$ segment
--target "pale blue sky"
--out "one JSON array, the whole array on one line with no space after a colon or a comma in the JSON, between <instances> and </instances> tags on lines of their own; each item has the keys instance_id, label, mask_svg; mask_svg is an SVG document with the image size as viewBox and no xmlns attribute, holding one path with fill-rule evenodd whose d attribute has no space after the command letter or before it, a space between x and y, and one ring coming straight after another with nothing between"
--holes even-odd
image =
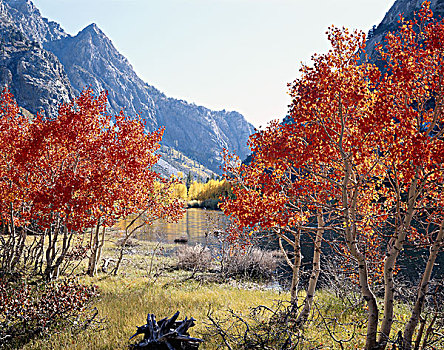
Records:
<instances>
[{"instance_id":1,"label":"pale blue sky","mask_svg":"<svg viewBox=\"0 0 444 350\"><path fill-rule=\"evenodd\" d=\"M90 23L95 22L112 41L119 51L127 57L141 78L162 91L168 96L182 99L217 110L222 109L239 111L256 126L265 126L271 119L283 119L290 101L287 94L287 84L297 78L300 62L309 63L311 54L325 52L328 48L325 32L330 24L361 29L367 32L374 24L378 24L395 0L184 0L32 0L44 16L59 22L66 31L73 35Z\"/></svg>"}]
</instances>

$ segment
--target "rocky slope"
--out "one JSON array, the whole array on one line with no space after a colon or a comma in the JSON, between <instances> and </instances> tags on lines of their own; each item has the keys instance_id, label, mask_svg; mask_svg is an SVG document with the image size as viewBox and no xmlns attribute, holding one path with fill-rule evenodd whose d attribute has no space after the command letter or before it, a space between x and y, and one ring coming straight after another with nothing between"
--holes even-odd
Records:
<instances>
[{"instance_id":1,"label":"rocky slope","mask_svg":"<svg viewBox=\"0 0 444 350\"><path fill-rule=\"evenodd\" d=\"M50 21L42 17L40 12L30 0L0 0L1 4L3 1L3 6L7 11L10 18L18 29L27 36L30 40L35 41L40 43L59 39L68 35L56 22Z\"/></svg>"},{"instance_id":2,"label":"rocky slope","mask_svg":"<svg viewBox=\"0 0 444 350\"><path fill-rule=\"evenodd\" d=\"M32 112L42 108L49 113L53 112L57 102L64 101L87 86L91 86L96 91L107 90L109 94L110 112L117 113L122 109L130 115L140 114L147 122L148 129L153 130L165 125L163 144L184 153L187 157L202 164L212 170L218 172L222 161L220 155L222 149L227 148L237 153L241 157L248 155L247 139L254 129L239 112L213 111L206 108L168 97L139 78L126 58L117 51L110 40L95 24L91 24L74 36L65 33L59 25L44 18L30 0L0 0L0 8L2 15L17 31L23 34L25 41L35 46L27 50L34 54L47 57L39 61L38 70L32 69L29 62L37 62L37 58L29 59L21 71L22 75L27 75L30 79L36 77L35 86L46 86L47 93L39 95L38 91L33 91L25 102L22 87L16 80L18 60L14 58L14 63L7 63L8 58L2 59L0 65L11 67L0 75L0 84L10 84L14 93L20 94L19 103ZM46 84L43 78L37 79L40 71L45 72ZM55 68L53 74L47 70L51 67Z\"/></svg>"},{"instance_id":3,"label":"rocky slope","mask_svg":"<svg viewBox=\"0 0 444 350\"><path fill-rule=\"evenodd\" d=\"M147 86L136 74L127 59L116 50L112 43L100 29L95 24L91 24L73 37L69 36L53 41L43 43L44 47L49 51L54 53L60 60L65 68L71 82L77 93L87 86L92 87L94 91L100 91L107 90L109 94L110 112L117 113L124 107L126 113L132 115L141 114L146 121L150 130L158 129L159 125L156 119L154 102L149 93Z\"/></svg>"},{"instance_id":4,"label":"rocky slope","mask_svg":"<svg viewBox=\"0 0 444 350\"><path fill-rule=\"evenodd\" d=\"M180 151L190 158L197 161L214 171L218 171L221 160L220 153L223 147L237 152L243 158L248 152L246 141L254 129L239 113L222 111L217 112L180 100L169 98L152 86L148 85L139 78L126 58L117 51L110 40L95 24L91 24L73 37L65 37L58 40L44 43L44 47L55 54L63 64L74 88L78 91L87 86L91 86L97 91L105 90L109 91L110 109L116 114L123 107L128 114L140 114L147 122L149 129L153 130L165 125L165 131L162 143Z\"/></svg>"},{"instance_id":5,"label":"rocky slope","mask_svg":"<svg viewBox=\"0 0 444 350\"><path fill-rule=\"evenodd\" d=\"M26 36L11 13L12 9L0 0L0 86L9 86L20 106L34 113L42 109L48 113L55 113L59 103L68 101L74 96L74 92L62 65L56 56L50 52L42 48L41 44L35 40L43 33L35 31L36 37ZM34 22L30 20L30 25L34 27Z\"/></svg>"},{"instance_id":6,"label":"rocky slope","mask_svg":"<svg viewBox=\"0 0 444 350\"><path fill-rule=\"evenodd\" d=\"M419 10L424 0L396 0L393 5L387 13L381 23L370 31L366 51L372 59L375 59L375 52L374 48L376 44L383 41L387 32L395 31L399 25L398 21L400 17L399 16L401 13L407 19L411 19L414 17L414 13ZM431 0L431 8L434 13L434 17L440 18L444 17L444 0Z\"/></svg>"}]
</instances>

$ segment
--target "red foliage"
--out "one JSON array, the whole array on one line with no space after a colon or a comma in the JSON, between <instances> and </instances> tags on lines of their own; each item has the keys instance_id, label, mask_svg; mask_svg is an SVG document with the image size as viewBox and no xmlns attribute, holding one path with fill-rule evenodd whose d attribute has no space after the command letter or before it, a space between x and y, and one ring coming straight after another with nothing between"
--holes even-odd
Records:
<instances>
[{"instance_id":1,"label":"red foliage","mask_svg":"<svg viewBox=\"0 0 444 350\"><path fill-rule=\"evenodd\" d=\"M149 133L140 117L130 118L122 113L113 117L106 112L107 100L106 92L94 97L92 90L87 89L71 102L62 104L56 117L48 117L38 114L30 119L23 116L9 91L4 90L0 97L0 213L3 231L10 234L0 247L0 268L9 273L17 267L22 257L28 232L45 236L40 242L40 253L36 255L35 268L45 266L45 276L49 279L56 278L65 259L84 256L84 250L77 248L73 252L70 248L74 235L84 233L86 229L97 226L109 227L122 217L143 212L148 221L160 218L175 220L182 214L182 204L171 196L172 182L162 178L151 169L160 157L154 153L160 146L163 128Z\"/></svg>"},{"instance_id":2,"label":"red foliage","mask_svg":"<svg viewBox=\"0 0 444 350\"><path fill-rule=\"evenodd\" d=\"M45 117L39 114L31 121L21 115L10 93L5 90L2 95L0 126L1 136L0 153L3 157L0 161L1 179L0 188L1 194L0 207L4 222L9 222L12 204L13 218L25 225L31 218L46 228L56 220L61 220L68 230L80 231L95 224L100 217L108 225L112 225L117 219L150 207L153 216L174 216L180 213L179 203L168 201L167 195L169 183L158 176L152 169L159 157L154 153L158 148L164 129L148 133L141 118L130 118L121 113L114 117L106 113L107 96L105 92L96 97L91 90L84 90L78 98L71 102L60 105L58 116L54 118Z\"/></svg>"},{"instance_id":3,"label":"red foliage","mask_svg":"<svg viewBox=\"0 0 444 350\"><path fill-rule=\"evenodd\" d=\"M417 179L422 194L415 199L418 210L426 211L430 206L443 207L444 120L443 103L444 50L442 44L444 36L444 22L431 20L431 10L424 4L417 20L406 22L398 34L388 34L384 48L381 44L377 53L387 64L383 73L373 64L365 62L365 33L333 27L327 32L332 48L327 54L313 56L313 65L301 67L301 77L291 84L290 93L293 99L288 123L271 122L267 128L252 135L249 142L254 156L250 165L243 165L232 155L225 154L227 172L235 197L224 202L222 208L242 228L259 229L302 227L316 210L322 210L328 219L326 226L342 234L351 225L357 234L362 252L371 257L374 273L381 278L386 244L391 233L387 223L395 226L409 205L405 199L413 180ZM433 222L439 225L442 219L442 212L433 211ZM418 240L419 231L405 227Z\"/></svg>"}]
</instances>

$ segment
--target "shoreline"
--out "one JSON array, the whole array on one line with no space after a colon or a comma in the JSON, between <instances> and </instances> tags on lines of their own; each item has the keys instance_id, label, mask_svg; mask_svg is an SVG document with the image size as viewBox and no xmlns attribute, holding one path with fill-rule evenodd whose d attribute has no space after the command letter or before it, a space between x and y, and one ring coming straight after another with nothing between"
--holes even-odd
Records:
<instances>
[{"instance_id":1,"label":"shoreline","mask_svg":"<svg viewBox=\"0 0 444 350\"><path fill-rule=\"evenodd\" d=\"M208 199L204 200L195 200L187 201L186 204L186 209L190 209L194 208L207 210L222 211L219 207L220 200L218 199Z\"/></svg>"}]
</instances>

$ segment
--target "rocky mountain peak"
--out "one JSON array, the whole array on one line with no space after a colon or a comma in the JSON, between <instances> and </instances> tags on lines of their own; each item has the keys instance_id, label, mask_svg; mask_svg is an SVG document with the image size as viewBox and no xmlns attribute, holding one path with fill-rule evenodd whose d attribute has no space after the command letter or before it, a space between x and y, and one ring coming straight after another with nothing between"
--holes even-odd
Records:
<instances>
[{"instance_id":1,"label":"rocky mountain peak","mask_svg":"<svg viewBox=\"0 0 444 350\"><path fill-rule=\"evenodd\" d=\"M21 30L24 35L30 40L40 43L59 39L67 36L67 35L60 25L47 19L42 17L40 12L30 0L0 0L0 3L3 3L3 7L4 15L8 15L14 23L17 28Z\"/></svg>"},{"instance_id":2,"label":"rocky mountain peak","mask_svg":"<svg viewBox=\"0 0 444 350\"><path fill-rule=\"evenodd\" d=\"M103 32L97 25L96 23L92 23L86 27L79 32L78 35L78 36L87 35L98 36L104 38L106 38L106 36Z\"/></svg>"},{"instance_id":3,"label":"rocky mountain peak","mask_svg":"<svg viewBox=\"0 0 444 350\"><path fill-rule=\"evenodd\" d=\"M63 64L74 88L78 91L82 90L85 86L90 86L96 91L106 90L109 94L110 112L117 113L123 108L129 115L139 115L147 121L147 126L151 131L165 125L165 131L162 143L183 153L191 159L197 161L212 170L218 172L222 161L220 153L223 148L227 148L237 152L240 157L245 157L249 152L247 145L247 139L254 129L241 114L235 112L215 111L180 100L169 98L145 82L137 76L128 60L118 52L111 41L94 22L82 30L76 36L45 43L45 48L54 53Z\"/></svg>"},{"instance_id":4,"label":"rocky mountain peak","mask_svg":"<svg viewBox=\"0 0 444 350\"><path fill-rule=\"evenodd\" d=\"M34 5L30 0L4 0L10 7L18 11L22 14L28 16L41 16L40 12Z\"/></svg>"},{"instance_id":5,"label":"rocky mountain peak","mask_svg":"<svg viewBox=\"0 0 444 350\"><path fill-rule=\"evenodd\" d=\"M147 120L149 128L153 130L159 127L155 115L154 103L150 94L146 91L145 84L136 74L127 59L119 53L111 41L96 24L92 23L82 30L74 37L70 36L53 41L44 44L45 48L55 54L63 64L73 86L78 93L86 87L91 87L97 92L106 90L109 94L110 113L119 113L122 108L127 113L133 115L140 115Z\"/></svg>"},{"instance_id":6,"label":"rocky mountain peak","mask_svg":"<svg viewBox=\"0 0 444 350\"><path fill-rule=\"evenodd\" d=\"M31 36L28 29L33 27L36 23L35 19L30 18L26 21L20 22L20 27L16 24L22 13L10 7L9 3L26 7L24 13L40 16L39 12L26 1L0 1L0 36L1 40L0 49L0 87L6 86L11 90L20 106L33 113L42 110L49 114L56 113L59 103L67 102L74 96L74 92L61 64L56 56L42 48L41 44ZM44 32L43 28L40 33Z\"/></svg>"},{"instance_id":7,"label":"rocky mountain peak","mask_svg":"<svg viewBox=\"0 0 444 350\"><path fill-rule=\"evenodd\" d=\"M129 74L134 74L132 66L126 58L118 52L112 42L96 24L92 23L83 29L74 37L69 37L59 43L53 43L56 45L63 45L76 43L76 46L80 47L94 54L102 59L107 59L111 58L120 62L125 68Z\"/></svg>"}]
</instances>

